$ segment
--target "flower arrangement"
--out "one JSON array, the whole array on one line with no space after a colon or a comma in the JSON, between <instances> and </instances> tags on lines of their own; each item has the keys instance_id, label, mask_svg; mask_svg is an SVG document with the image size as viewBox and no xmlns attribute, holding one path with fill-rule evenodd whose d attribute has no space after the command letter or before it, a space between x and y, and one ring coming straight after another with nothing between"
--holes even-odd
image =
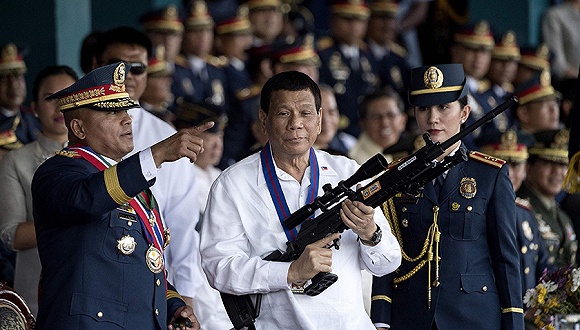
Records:
<instances>
[{"instance_id":1,"label":"flower arrangement","mask_svg":"<svg viewBox=\"0 0 580 330\"><path fill-rule=\"evenodd\" d=\"M546 271L545 270L536 287L527 290L524 296L524 303L527 307L532 308L534 325L539 329L554 330L556 315L561 314L576 314L580 313L580 268L563 267L553 271Z\"/></svg>"}]
</instances>

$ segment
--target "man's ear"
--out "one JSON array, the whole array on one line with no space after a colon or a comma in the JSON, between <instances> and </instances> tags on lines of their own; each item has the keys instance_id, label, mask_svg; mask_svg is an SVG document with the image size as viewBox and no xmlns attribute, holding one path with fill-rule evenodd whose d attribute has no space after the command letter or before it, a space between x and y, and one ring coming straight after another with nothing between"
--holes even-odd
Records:
<instances>
[{"instance_id":1,"label":"man's ear","mask_svg":"<svg viewBox=\"0 0 580 330\"><path fill-rule=\"evenodd\" d=\"M527 105L521 105L517 107L516 112L516 117L519 122L520 122L520 126L525 126L527 129L527 125L529 121L529 118L528 109Z\"/></svg>"},{"instance_id":2,"label":"man's ear","mask_svg":"<svg viewBox=\"0 0 580 330\"><path fill-rule=\"evenodd\" d=\"M76 137L81 140L84 140L86 137L86 132L85 128L84 123L81 119L77 118L75 118L70 121L70 130L73 134Z\"/></svg>"}]
</instances>

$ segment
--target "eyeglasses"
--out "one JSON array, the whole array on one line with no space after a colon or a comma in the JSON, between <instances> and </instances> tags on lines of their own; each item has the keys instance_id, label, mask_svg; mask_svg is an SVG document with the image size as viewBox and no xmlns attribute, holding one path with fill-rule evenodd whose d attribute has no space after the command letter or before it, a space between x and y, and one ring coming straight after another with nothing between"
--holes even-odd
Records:
<instances>
[{"instance_id":1,"label":"eyeglasses","mask_svg":"<svg viewBox=\"0 0 580 330\"><path fill-rule=\"evenodd\" d=\"M135 75L140 75L146 72L147 70L147 65L144 64L140 62L126 62L130 67L130 72ZM107 62L107 64L111 64L120 62L125 62L120 59L112 59Z\"/></svg>"}]
</instances>

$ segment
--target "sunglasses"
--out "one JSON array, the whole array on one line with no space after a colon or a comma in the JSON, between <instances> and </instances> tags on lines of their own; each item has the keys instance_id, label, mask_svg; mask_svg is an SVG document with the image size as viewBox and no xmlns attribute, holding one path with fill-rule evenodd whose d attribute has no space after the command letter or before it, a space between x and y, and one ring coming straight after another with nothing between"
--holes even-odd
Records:
<instances>
[{"instance_id":1,"label":"sunglasses","mask_svg":"<svg viewBox=\"0 0 580 330\"><path fill-rule=\"evenodd\" d=\"M131 66L130 67L130 72L135 75L140 75L146 72L147 70L147 65L144 64L140 62L124 62ZM120 62L123 60L117 59L112 59L107 62L107 64L111 64Z\"/></svg>"}]
</instances>

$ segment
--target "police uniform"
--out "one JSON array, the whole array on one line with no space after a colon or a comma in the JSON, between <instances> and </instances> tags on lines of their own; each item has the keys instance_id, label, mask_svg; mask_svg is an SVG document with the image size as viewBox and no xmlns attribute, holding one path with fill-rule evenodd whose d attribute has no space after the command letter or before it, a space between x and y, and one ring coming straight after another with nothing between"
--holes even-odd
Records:
<instances>
[{"instance_id":1,"label":"police uniform","mask_svg":"<svg viewBox=\"0 0 580 330\"><path fill-rule=\"evenodd\" d=\"M185 54L185 56L178 56L175 61L175 70L173 75L172 92L176 100L177 99L184 96L188 96L201 103L205 103L220 107L227 111L228 105L225 92L227 88L226 82L227 80L223 68L227 63L227 59L210 56L203 58L189 54ZM185 23L185 30L199 30L212 29L214 26L214 22L209 13L204 1L195 1L188 18ZM171 108L175 111L175 103Z\"/></svg>"},{"instance_id":2,"label":"police uniform","mask_svg":"<svg viewBox=\"0 0 580 330\"><path fill-rule=\"evenodd\" d=\"M159 45L155 48L154 55L148 59L147 74L149 80L161 78L166 79L172 77L173 67L166 59L165 52L165 48L163 45ZM173 95L169 92L166 100L160 100L155 97L151 100L157 104L152 104L145 101L148 100L147 95L142 95L140 102L141 107L165 122L173 124L175 115L168 109L169 103L173 102Z\"/></svg>"},{"instance_id":3,"label":"police uniform","mask_svg":"<svg viewBox=\"0 0 580 330\"><path fill-rule=\"evenodd\" d=\"M471 50L491 52L494 47L495 42L490 30L489 24L485 21L480 21L475 24L463 26L454 33L454 43ZM482 117L492 109L486 100L489 96L487 93L491 87L491 83L482 77L473 77L466 73L466 84L468 91L468 103L471 107L470 115L465 124L467 126L471 124ZM463 141L470 150L479 150L474 140L482 133L481 127L463 139Z\"/></svg>"},{"instance_id":4,"label":"police uniform","mask_svg":"<svg viewBox=\"0 0 580 330\"><path fill-rule=\"evenodd\" d=\"M162 251L169 239L148 189L155 181L155 167L152 156L145 151L130 157L119 163L96 154L89 148L79 144L64 149L41 165L35 174L32 183L33 208L39 253L42 266L40 304L36 329L67 329L71 328L94 329L166 329L168 322L177 309L185 304L172 285L166 282ZM49 97L58 98L61 112L83 107L99 111L113 111L124 110L138 106L124 90L124 77L128 69L124 63L116 63L96 69L71 86Z\"/></svg>"},{"instance_id":5,"label":"police uniform","mask_svg":"<svg viewBox=\"0 0 580 330\"><path fill-rule=\"evenodd\" d=\"M492 52L492 62L497 61L512 62L516 63L521 57L519 48L516 41L516 34L512 31L508 31L496 42ZM511 81L501 81L501 82L490 80L491 85L489 89L482 93L481 97L487 104L486 108L490 110L496 107L500 104L508 100L514 93L514 87ZM495 135L499 132L503 132L514 125L514 120L509 110L503 112L482 127L482 135L487 135L491 134Z\"/></svg>"},{"instance_id":6,"label":"police uniform","mask_svg":"<svg viewBox=\"0 0 580 330\"><path fill-rule=\"evenodd\" d=\"M356 137L360 134L358 106L364 95L374 91L380 84L379 78L376 73L374 60L366 46L340 44L332 40L325 49L319 49L318 53L321 59L320 76L320 81L334 88L337 104L342 117L347 120L344 131ZM369 16L369 10L364 2L351 0L352 1L336 1L331 7L332 15L366 20Z\"/></svg>"},{"instance_id":7,"label":"police uniform","mask_svg":"<svg viewBox=\"0 0 580 330\"><path fill-rule=\"evenodd\" d=\"M35 140L41 128L39 120L25 107L21 105L18 109L5 109L0 106L0 130L5 133L0 134L0 143L3 149L10 150L16 149ZM27 72L27 68L22 56L14 43L6 43L0 52L0 76L23 75ZM15 136L17 140L13 141Z\"/></svg>"},{"instance_id":8,"label":"police uniform","mask_svg":"<svg viewBox=\"0 0 580 330\"><path fill-rule=\"evenodd\" d=\"M468 160L459 164L448 171L437 195L434 182L427 183L422 194L415 196L400 194L383 204L383 210L402 248L403 260L398 270L384 277L376 277L373 282L371 317L376 327L389 325L393 329L523 329L522 291L516 234L514 193L508 177L508 170L503 161L481 153L468 151ZM460 63L412 69L410 100L413 106L429 106L456 101L467 93L464 83L464 76ZM455 152L467 152L463 143Z\"/></svg>"},{"instance_id":9,"label":"police uniform","mask_svg":"<svg viewBox=\"0 0 580 330\"><path fill-rule=\"evenodd\" d=\"M253 82L244 60L239 58L230 57L227 64L224 68L225 75L229 83L229 87L226 92L230 101L229 112L227 115L232 119L226 127L224 133L224 152L220 167L224 168L232 164L240 158L242 154L248 150L255 142L250 129L251 124L257 110L257 102L247 101L259 94L261 88L257 89L252 87ZM215 31L216 36L223 36L227 35L240 36L251 34L251 24L247 16L248 14L246 6L240 6L236 15L226 19L217 23Z\"/></svg>"},{"instance_id":10,"label":"police uniform","mask_svg":"<svg viewBox=\"0 0 580 330\"><path fill-rule=\"evenodd\" d=\"M554 267L553 262L549 263L549 253L541 236L534 215L532 205L526 200L516 196L516 221L518 246L520 250L520 266L522 277L522 292L524 293L529 289L535 287L542 274L545 269L550 269ZM533 136L527 134L522 131L517 132L510 129L502 133L488 134L477 141L482 145L482 151L494 157L502 159L511 164L515 164L526 163L528 156L528 146L531 147L534 141Z\"/></svg>"},{"instance_id":11,"label":"police uniform","mask_svg":"<svg viewBox=\"0 0 580 330\"><path fill-rule=\"evenodd\" d=\"M376 64L376 72L380 80L380 87L389 86L401 95L401 99L405 100L405 104L409 104L406 95L409 82L410 72L410 68L406 61L407 51L397 43L393 42L386 46L380 45L371 39L368 39L367 44L370 52ZM371 20L375 17L380 18L396 20L396 17L399 12L399 4L391 0L384 0L380 1L375 1L370 4L371 16Z\"/></svg>"},{"instance_id":12,"label":"police uniform","mask_svg":"<svg viewBox=\"0 0 580 330\"><path fill-rule=\"evenodd\" d=\"M549 261L559 267L566 266L574 266L576 262L577 244L576 235L569 217L554 200L549 205L541 194L525 182L517 192L518 197L528 200L532 206L541 236L543 239L550 254ZM553 162L564 164L568 164L568 131L564 130L552 130L548 131L542 131L534 134L536 141L533 147L529 149L530 156Z\"/></svg>"}]
</instances>

